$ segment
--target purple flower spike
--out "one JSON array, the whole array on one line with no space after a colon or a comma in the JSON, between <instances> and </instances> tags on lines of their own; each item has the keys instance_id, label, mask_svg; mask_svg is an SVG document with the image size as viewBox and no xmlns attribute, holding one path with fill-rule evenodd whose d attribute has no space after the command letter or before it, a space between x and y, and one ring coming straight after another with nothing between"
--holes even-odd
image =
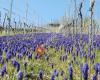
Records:
<instances>
[{"instance_id":1,"label":"purple flower spike","mask_svg":"<svg viewBox=\"0 0 100 80\"><path fill-rule=\"evenodd\" d=\"M92 80L97 80L97 75L95 73L92 78Z\"/></svg>"},{"instance_id":2,"label":"purple flower spike","mask_svg":"<svg viewBox=\"0 0 100 80\"><path fill-rule=\"evenodd\" d=\"M40 70L39 73L39 78L42 79L43 79L43 74L44 74L42 70Z\"/></svg>"},{"instance_id":3,"label":"purple flower spike","mask_svg":"<svg viewBox=\"0 0 100 80\"><path fill-rule=\"evenodd\" d=\"M3 65L3 66L0 72L1 76L3 77L5 73L7 73L6 69L6 65Z\"/></svg>"},{"instance_id":4,"label":"purple flower spike","mask_svg":"<svg viewBox=\"0 0 100 80\"><path fill-rule=\"evenodd\" d=\"M95 71L95 74L98 74L99 70L98 69L99 63L94 63L93 67Z\"/></svg>"},{"instance_id":5,"label":"purple flower spike","mask_svg":"<svg viewBox=\"0 0 100 80\"><path fill-rule=\"evenodd\" d=\"M62 80L68 80L66 77Z\"/></svg>"},{"instance_id":6,"label":"purple flower spike","mask_svg":"<svg viewBox=\"0 0 100 80\"><path fill-rule=\"evenodd\" d=\"M82 68L82 72L83 78L84 80L88 80L88 68L89 70L88 65L87 63L84 63Z\"/></svg>"},{"instance_id":7,"label":"purple flower spike","mask_svg":"<svg viewBox=\"0 0 100 80\"><path fill-rule=\"evenodd\" d=\"M23 72L21 71L19 71L16 76L17 80L22 80L23 78Z\"/></svg>"},{"instance_id":8,"label":"purple flower spike","mask_svg":"<svg viewBox=\"0 0 100 80\"><path fill-rule=\"evenodd\" d=\"M69 80L73 80L73 72L72 65L69 65Z\"/></svg>"},{"instance_id":9,"label":"purple flower spike","mask_svg":"<svg viewBox=\"0 0 100 80\"><path fill-rule=\"evenodd\" d=\"M18 54L18 58L21 59L23 56L23 54Z\"/></svg>"},{"instance_id":10,"label":"purple flower spike","mask_svg":"<svg viewBox=\"0 0 100 80\"><path fill-rule=\"evenodd\" d=\"M61 72L61 76L63 76L64 72L63 69Z\"/></svg>"},{"instance_id":11,"label":"purple flower spike","mask_svg":"<svg viewBox=\"0 0 100 80\"><path fill-rule=\"evenodd\" d=\"M45 54L45 57L48 62L49 59L49 55L47 54Z\"/></svg>"},{"instance_id":12,"label":"purple flower spike","mask_svg":"<svg viewBox=\"0 0 100 80\"><path fill-rule=\"evenodd\" d=\"M52 75L50 80L55 80L55 75Z\"/></svg>"},{"instance_id":13,"label":"purple flower spike","mask_svg":"<svg viewBox=\"0 0 100 80\"><path fill-rule=\"evenodd\" d=\"M55 68L54 73L54 75L58 77L58 72Z\"/></svg>"},{"instance_id":14,"label":"purple flower spike","mask_svg":"<svg viewBox=\"0 0 100 80\"><path fill-rule=\"evenodd\" d=\"M24 67L26 71L27 66L27 62L24 62Z\"/></svg>"},{"instance_id":15,"label":"purple flower spike","mask_svg":"<svg viewBox=\"0 0 100 80\"><path fill-rule=\"evenodd\" d=\"M62 61L66 60L65 59L65 56L62 56Z\"/></svg>"},{"instance_id":16,"label":"purple flower spike","mask_svg":"<svg viewBox=\"0 0 100 80\"><path fill-rule=\"evenodd\" d=\"M28 54L28 59L32 59L32 54Z\"/></svg>"},{"instance_id":17,"label":"purple flower spike","mask_svg":"<svg viewBox=\"0 0 100 80\"><path fill-rule=\"evenodd\" d=\"M53 70L54 67L54 63L51 64Z\"/></svg>"},{"instance_id":18,"label":"purple flower spike","mask_svg":"<svg viewBox=\"0 0 100 80\"><path fill-rule=\"evenodd\" d=\"M12 63L12 65L17 69L17 73L20 69L20 65L17 61L13 60Z\"/></svg>"}]
</instances>

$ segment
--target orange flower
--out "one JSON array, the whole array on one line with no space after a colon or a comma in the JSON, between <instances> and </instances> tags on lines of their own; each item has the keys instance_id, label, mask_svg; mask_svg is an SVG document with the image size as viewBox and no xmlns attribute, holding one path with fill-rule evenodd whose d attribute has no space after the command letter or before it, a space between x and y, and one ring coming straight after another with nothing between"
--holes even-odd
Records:
<instances>
[{"instance_id":1,"label":"orange flower","mask_svg":"<svg viewBox=\"0 0 100 80\"><path fill-rule=\"evenodd\" d=\"M44 53L44 47L38 46L36 49L36 53L40 55L43 55Z\"/></svg>"}]
</instances>

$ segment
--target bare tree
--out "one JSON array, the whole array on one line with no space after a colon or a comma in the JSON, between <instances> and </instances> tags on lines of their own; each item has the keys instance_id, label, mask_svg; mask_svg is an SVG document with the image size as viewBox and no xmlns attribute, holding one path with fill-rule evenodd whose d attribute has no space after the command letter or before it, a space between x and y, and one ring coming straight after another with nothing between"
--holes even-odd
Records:
<instances>
[{"instance_id":1,"label":"bare tree","mask_svg":"<svg viewBox=\"0 0 100 80\"><path fill-rule=\"evenodd\" d=\"M92 42L93 38L93 9L95 1L94 0L90 0L90 9L89 7L90 14L90 24L89 37L89 45L92 45L93 40Z\"/></svg>"},{"instance_id":2,"label":"bare tree","mask_svg":"<svg viewBox=\"0 0 100 80\"><path fill-rule=\"evenodd\" d=\"M90 14L90 24L89 37L89 45L87 45L91 48L91 47L93 43L92 44L93 40L93 9L95 1L94 0L90 0L90 6L89 10ZM91 72L91 62L90 64L90 74ZM90 49L90 55L92 52Z\"/></svg>"},{"instance_id":3,"label":"bare tree","mask_svg":"<svg viewBox=\"0 0 100 80\"><path fill-rule=\"evenodd\" d=\"M12 12L13 2L13 0L11 0L10 5L9 13L8 22L8 27L9 25L8 31L8 35L10 35L11 25Z\"/></svg>"},{"instance_id":4,"label":"bare tree","mask_svg":"<svg viewBox=\"0 0 100 80\"><path fill-rule=\"evenodd\" d=\"M82 39L83 27L83 22L82 9L84 0L82 0L80 4L79 10L79 14L81 22L81 34L80 39L82 45Z\"/></svg>"},{"instance_id":5,"label":"bare tree","mask_svg":"<svg viewBox=\"0 0 100 80\"><path fill-rule=\"evenodd\" d=\"M1 10L0 12L0 26L1 24Z\"/></svg>"}]
</instances>

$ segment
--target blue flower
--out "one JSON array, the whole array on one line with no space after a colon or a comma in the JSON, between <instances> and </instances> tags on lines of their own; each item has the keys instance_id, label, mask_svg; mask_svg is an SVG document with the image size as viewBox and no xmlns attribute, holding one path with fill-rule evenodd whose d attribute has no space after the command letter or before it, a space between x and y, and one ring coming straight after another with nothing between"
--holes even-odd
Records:
<instances>
[{"instance_id":1,"label":"blue flower","mask_svg":"<svg viewBox=\"0 0 100 80\"><path fill-rule=\"evenodd\" d=\"M62 56L60 56L60 60L62 60Z\"/></svg>"},{"instance_id":2,"label":"blue flower","mask_svg":"<svg viewBox=\"0 0 100 80\"><path fill-rule=\"evenodd\" d=\"M1 56L3 52L1 48L0 49L0 56Z\"/></svg>"},{"instance_id":3,"label":"blue flower","mask_svg":"<svg viewBox=\"0 0 100 80\"><path fill-rule=\"evenodd\" d=\"M39 78L42 79L43 79L43 74L44 74L42 70L40 70L39 73Z\"/></svg>"},{"instance_id":4,"label":"blue flower","mask_svg":"<svg viewBox=\"0 0 100 80\"><path fill-rule=\"evenodd\" d=\"M32 54L28 54L28 59L32 59Z\"/></svg>"},{"instance_id":5,"label":"blue flower","mask_svg":"<svg viewBox=\"0 0 100 80\"><path fill-rule=\"evenodd\" d=\"M51 64L53 70L54 67L54 63Z\"/></svg>"},{"instance_id":6,"label":"blue flower","mask_svg":"<svg viewBox=\"0 0 100 80\"><path fill-rule=\"evenodd\" d=\"M17 75L16 76L17 80L22 80L23 78L23 72L22 71L18 71Z\"/></svg>"},{"instance_id":7,"label":"blue flower","mask_svg":"<svg viewBox=\"0 0 100 80\"><path fill-rule=\"evenodd\" d=\"M1 64L4 64L4 59L2 58L1 62L0 60Z\"/></svg>"},{"instance_id":8,"label":"blue flower","mask_svg":"<svg viewBox=\"0 0 100 80\"><path fill-rule=\"evenodd\" d=\"M3 66L0 72L2 77L3 76L5 76L3 75L7 72L6 69L6 65L3 65Z\"/></svg>"},{"instance_id":9,"label":"blue flower","mask_svg":"<svg viewBox=\"0 0 100 80\"><path fill-rule=\"evenodd\" d=\"M65 71L61 70L61 76L63 76L64 72Z\"/></svg>"},{"instance_id":10,"label":"blue flower","mask_svg":"<svg viewBox=\"0 0 100 80\"><path fill-rule=\"evenodd\" d=\"M20 53L17 55L18 59L21 59L23 56L24 55Z\"/></svg>"},{"instance_id":11,"label":"blue flower","mask_svg":"<svg viewBox=\"0 0 100 80\"><path fill-rule=\"evenodd\" d=\"M4 60L2 56L0 56L0 63L3 64L4 64Z\"/></svg>"},{"instance_id":12,"label":"blue flower","mask_svg":"<svg viewBox=\"0 0 100 80\"><path fill-rule=\"evenodd\" d=\"M81 64L79 65L81 73L82 75L82 72L83 64Z\"/></svg>"},{"instance_id":13,"label":"blue flower","mask_svg":"<svg viewBox=\"0 0 100 80\"><path fill-rule=\"evenodd\" d=\"M92 80L97 80L97 74L94 74L92 78Z\"/></svg>"},{"instance_id":14,"label":"blue flower","mask_svg":"<svg viewBox=\"0 0 100 80\"><path fill-rule=\"evenodd\" d=\"M69 79L72 80L73 80L73 70L72 65L69 65Z\"/></svg>"},{"instance_id":15,"label":"blue flower","mask_svg":"<svg viewBox=\"0 0 100 80\"><path fill-rule=\"evenodd\" d=\"M38 59L38 54L36 54L34 58L37 59Z\"/></svg>"},{"instance_id":16,"label":"blue flower","mask_svg":"<svg viewBox=\"0 0 100 80\"><path fill-rule=\"evenodd\" d=\"M53 74L58 77L58 72L55 68L54 70L54 73Z\"/></svg>"},{"instance_id":17,"label":"blue flower","mask_svg":"<svg viewBox=\"0 0 100 80\"><path fill-rule=\"evenodd\" d=\"M60 58L61 61L64 61L65 60L65 56L61 55Z\"/></svg>"},{"instance_id":18,"label":"blue flower","mask_svg":"<svg viewBox=\"0 0 100 80\"><path fill-rule=\"evenodd\" d=\"M3 65L2 70L2 71L6 72L6 65L7 64Z\"/></svg>"},{"instance_id":19,"label":"blue flower","mask_svg":"<svg viewBox=\"0 0 100 80\"><path fill-rule=\"evenodd\" d=\"M27 62L24 62L24 67L26 70L27 66Z\"/></svg>"},{"instance_id":20,"label":"blue flower","mask_svg":"<svg viewBox=\"0 0 100 80\"><path fill-rule=\"evenodd\" d=\"M99 70L98 69L99 63L94 63L93 67L95 71L95 74L98 74Z\"/></svg>"},{"instance_id":21,"label":"blue flower","mask_svg":"<svg viewBox=\"0 0 100 80\"><path fill-rule=\"evenodd\" d=\"M98 71L100 75L100 62L98 65Z\"/></svg>"},{"instance_id":22,"label":"blue flower","mask_svg":"<svg viewBox=\"0 0 100 80\"><path fill-rule=\"evenodd\" d=\"M17 73L20 69L20 65L17 61L13 60L12 63L12 65L17 69Z\"/></svg>"},{"instance_id":23,"label":"blue flower","mask_svg":"<svg viewBox=\"0 0 100 80\"><path fill-rule=\"evenodd\" d=\"M88 65L87 63L84 63L82 69L82 75L84 80L88 80L88 68L89 70Z\"/></svg>"},{"instance_id":24,"label":"blue flower","mask_svg":"<svg viewBox=\"0 0 100 80\"><path fill-rule=\"evenodd\" d=\"M65 56L65 60L67 60L67 55L68 57L67 53Z\"/></svg>"},{"instance_id":25,"label":"blue flower","mask_svg":"<svg viewBox=\"0 0 100 80\"><path fill-rule=\"evenodd\" d=\"M65 56L62 56L62 61L66 60L65 59Z\"/></svg>"},{"instance_id":26,"label":"blue flower","mask_svg":"<svg viewBox=\"0 0 100 80\"><path fill-rule=\"evenodd\" d=\"M8 63L9 58L10 60L12 56L10 53L7 53L6 56L6 60Z\"/></svg>"},{"instance_id":27,"label":"blue flower","mask_svg":"<svg viewBox=\"0 0 100 80\"><path fill-rule=\"evenodd\" d=\"M0 62L2 60L2 56L0 56Z\"/></svg>"},{"instance_id":28,"label":"blue flower","mask_svg":"<svg viewBox=\"0 0 100 80\"><path fill-rule=\"evenodd\" d=\"M49 55L47 54L45 54L45 57L48 62L49 59Z\"/></svg>"},{"instance_id":29,"label":"blue flower","mask_svg":"<svg viewBox=\"0 0 100 80\"><path fill-rule=\"evenodd\" d=\"M51 80L55 80L55 75L52 75L50 79Z\"/></svg>"},{"instance_id":30,"label":"blue flower","mask_svg":"<svg viewBox=\"0 0 100 80\"><path fill-rule=\"evenodd\" d=\"M66 77L62 80L68 80Z\"/></svg>"}]
</instances>

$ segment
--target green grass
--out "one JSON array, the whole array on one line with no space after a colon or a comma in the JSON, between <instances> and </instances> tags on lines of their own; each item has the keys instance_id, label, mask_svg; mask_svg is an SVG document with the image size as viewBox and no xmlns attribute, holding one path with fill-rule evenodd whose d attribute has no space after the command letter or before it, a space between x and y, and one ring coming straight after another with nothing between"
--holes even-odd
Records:
<instances>
[{"instance_id":1,"label":"green grass","mask_svg":"<svg viewBox=\"0 0 100 80\"><path fill-rule=\"evenodd\" d=\"M40 59L36 60L34 58L35 53L33 53L33 58L32 60L28 60L28 58L24 56L25 57L25 61L24 58L20 59L22 60L16 58L16 59L20 64L22 72L23 70L25 73L29 73L32 72L34 74L38 74L39 70L42 69L44 70L44 74L49 77L51 76L51 73L49 73L54 71L52 70L56 69L60 72L62 70L64 70L65 74L64 73L63 77L59 75L60 76L56 77L56 80L63 80L64 77L68 77L68 66L71 61L72 57L71 53L70 55L69 53L68 56L67 60L63 61L65 62L59 60L59 58L61 54L65 54L64 49L58 51L57 50L55 54L55 49L53 48L49 48L48 51L45 52L50 55L50 57L49 61L46 61L45 57L44 56ZM11 62L6 63L7 65L7 70L8 74L2 78L0 77L1 79L6 80L7 80L7 76L11 77L10 78L9 80L16 80L15 77L16 77L16 73L17 73L15 69L12 67ZM75 64L75 61L73 64L73 72L74 80L79 80L81 79L80 68L79 70L79 65ZM89 66L90 70L89 68L89 80L90 80L91 76L92 75L94 71L92 65L93 65L90 61L89 59L88 62L89 64L90 62ZM95 50L96 55L95 62L100 62L100 50ZM81 59L83 58L77 57L76 60L80 62L78 63L83 63L85 62L85 58ZM26 70L24 70L23 62L26 61L28 62L28 65ZM51 68L51 65L49 64L54 63L54 69ZM3 57L5 57L5 53L4 52ZM1 67L3 65L0 65L0 69ZM91 73L90 72L91 69ZM91 68L90 67L91 65Z\"/></svg>"}]
</instances>

